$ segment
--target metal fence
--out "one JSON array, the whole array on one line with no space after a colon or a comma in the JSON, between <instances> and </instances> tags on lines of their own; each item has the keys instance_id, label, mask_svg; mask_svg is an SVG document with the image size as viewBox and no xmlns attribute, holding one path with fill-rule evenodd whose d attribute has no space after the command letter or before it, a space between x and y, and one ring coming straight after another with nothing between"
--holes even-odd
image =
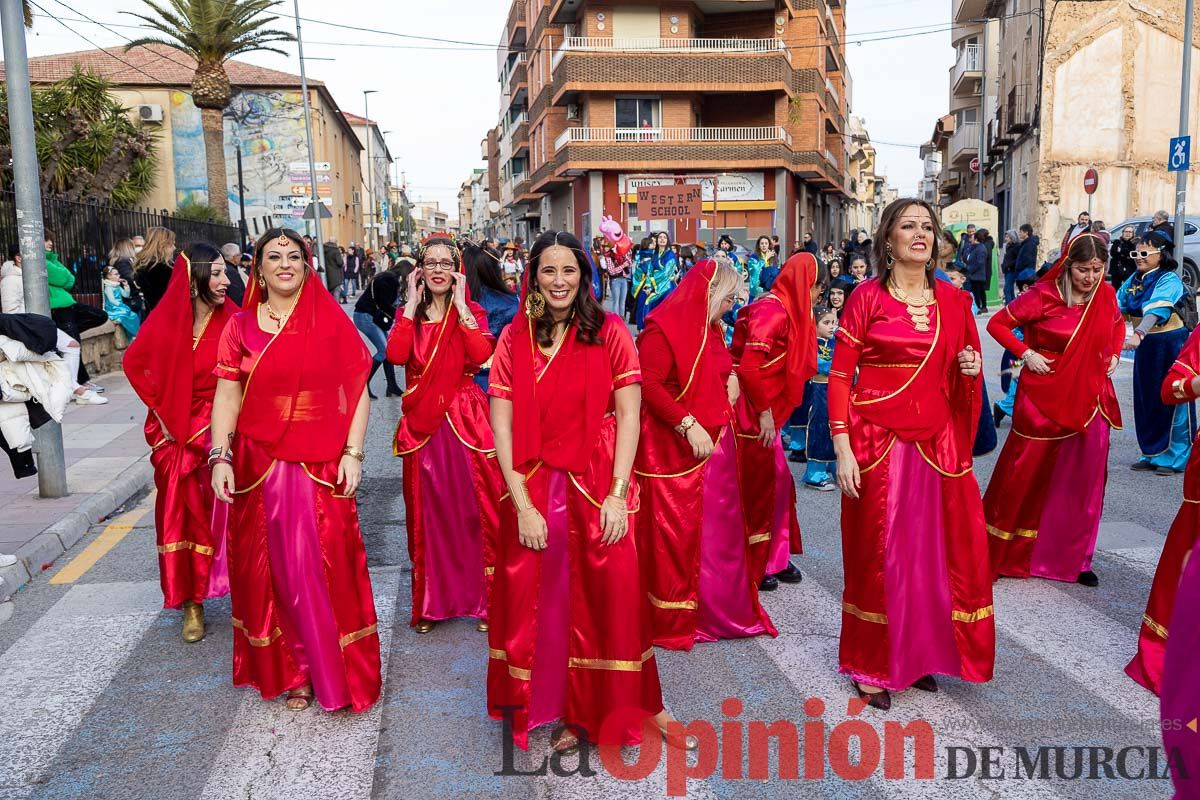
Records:
<instances>
[{"instance_id":1,"label":"metal fence","mask_svg":"<svg viewBox=\"0 0 1200 800\"><path fill-rule=\"evenodd\" d=\"M237 225L214 224L181 219L163 210L117 208L100 204L75 202L53 197L43 197L43 216L46 229L53 233L55 249L60 259L77 277L72 293L78 302L100 307L103 302L101 283L104 268L108 265L108 253L117 240L145 234L148 228L158 226L175 231L177 245L180 249L196 241L207 241L219 247L227 242L241 242ZM0 191L0 241L6 257L8 246L17 243L15 196L12 191ZM247 220L249 231L256 232L270 228L269 219Z\"/></svg>"}]
</instances>

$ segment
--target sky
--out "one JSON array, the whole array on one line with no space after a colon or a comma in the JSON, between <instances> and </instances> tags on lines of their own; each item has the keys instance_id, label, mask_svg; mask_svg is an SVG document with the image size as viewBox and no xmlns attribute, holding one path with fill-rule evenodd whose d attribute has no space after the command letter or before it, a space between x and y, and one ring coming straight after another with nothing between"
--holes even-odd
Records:
<instances>
[{"instance_id":1,"label":"sky","mask_svg":"<svg viewBox=\"0 0 1200 800\"><path fill-rule=\"evenodd\" d=\"M414 199L438 201L454 217L457 213L457 191L473 168L482 167L480 141L500 115L496 49L507 15L509 0L339 0L335 3L299 0L308 76L325 82L342 110L363 115L363 90L377 90L370 97L370 114L386 132L390 149ZM902 194L914 194L922 167L916 147L929 138L936 120L947 109L948 73L954 58L948 31L952 0L844 0L847 8L847 57L853 82L852 113L864 118L878 154L877 167ZM35 0L35 24L26 41L30 57L101 47L115 50L141 34L129 13L146 10L141 0ZM295 43L281 45L288 54L254 53L237 58L277 70L299 73L299 61ZM292 0L277 7L280 18L273 26L295 33Z\"/></svg>"}]
</instances>

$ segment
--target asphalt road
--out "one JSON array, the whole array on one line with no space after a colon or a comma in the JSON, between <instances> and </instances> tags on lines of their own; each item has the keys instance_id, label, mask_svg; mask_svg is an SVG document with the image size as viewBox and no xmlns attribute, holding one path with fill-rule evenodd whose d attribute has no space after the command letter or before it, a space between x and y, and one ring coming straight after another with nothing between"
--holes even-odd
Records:
<instances>
[{"instance_id":1,"label":"asphalt road","mask_svg":"<svg viewBox=\"0 0 1200 800\"><path fill-rule=\"evenodd\" d=\"M405 626L410 597L398 460L391 458L390 438L400 409L397 399L373 403L360 511L380 618L385 663L384 699L372 711L359 715L289 710L230 684L231 632L227 600L208 603L208 638L188 646L179 640L179 612L161 610L149 496L131 504L128 515L98 528L18 596L14 617L0 625L0 798L222 800L226 798L657 798L678 787L686 765L662 762L643 780L618 780L591 757L594 776L497 775L505 771L501 725L487 719L484 707L485 639L467 621L442 625L426 637ZM944 679L938 695L910 691L897 696L886 717L868 709L866 747L897 732L883 722L927 721L933 727L933 779L913 779L913 743L908 744L906 779L890 779L881 767L864 780L848 778L850 771L844 757L829 761L822 779L781 780L776 750L769 751L771 781L738 777L740 758L727 748L714 773L685 783L689 797L752 798L1166 798L1171 796L1169 780L1108 778L1015 778L1018 748L1065 747L1064 774L1071 775L1075 748L1160 747L1157 699L1134 683L1121 670L1136 647L1137 631L1161 543L1181 500L1182 478L1133 473L1127 468L1137 454L1132 429L1113 433L1110 478L1095 570L1101 585L1094 589L1044 581L997 583L994 595L998 624L996 678L984 686ZM838 494L799 490L806 553L797 560L805 582L763 596L781 636L700 645L692 653L657 652L666 703L679 719L735 726L723 738L727 747L756 722L790 721L808 737L822 718L831 754L850 734L865 727L840 726L847 719L848 682L836 673L841 577ZM538 731L528 753L515 753L510 771L535 772L548 750L546 731ZM975 768L972 776L948 779L949 753L955 752L955 770L966 772L966 753L948 748L974 748ZM1123 364L1117 382L1126 415L1132 421L1130 366ZM77 557L96 542L119 540L89 569ZM978 747L1006 748L990 755L1005 777L984 777ZM989 390L998 397L998 348L986 347ZM1147 767L1147 752L1129 750L1126 772ZM977 461L978 478L986 486L996 453ZM721 701L736 697L741 713L726 714ZM857 763L859 738L849 737L850 763Z\"/></svg>"}]
</instances>

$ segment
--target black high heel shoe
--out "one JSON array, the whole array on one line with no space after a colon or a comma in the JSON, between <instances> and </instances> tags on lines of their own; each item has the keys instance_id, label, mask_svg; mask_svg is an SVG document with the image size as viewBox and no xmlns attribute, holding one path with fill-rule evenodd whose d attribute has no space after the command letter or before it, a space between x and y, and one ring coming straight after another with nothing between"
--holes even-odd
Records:
<instances>
[{"instance_id":1,"label":"black high heel shoe","mask_svg":"<svg viewBox=\"0 0 1200 800\"><path fill-rule=\"evenodd\" d=\"M938 690L938 686L935 679L932 675L926 675L913 683L911 687L923 691L936 693Z\"/></svg>"},{"instance_id":2,"label":"black high heel shoe","mask_svg":"<svg viewBox=\"0 0 1200 800\"><path fill-rule=\"evenodd\" d=\"M891 696L889 690L883 689L874 693L868 692L862 689L858 683L852 679L851 683L859 699L866 703L867 705L882 711L888 711L891 707Z\"/></svg>"}]
</instances>

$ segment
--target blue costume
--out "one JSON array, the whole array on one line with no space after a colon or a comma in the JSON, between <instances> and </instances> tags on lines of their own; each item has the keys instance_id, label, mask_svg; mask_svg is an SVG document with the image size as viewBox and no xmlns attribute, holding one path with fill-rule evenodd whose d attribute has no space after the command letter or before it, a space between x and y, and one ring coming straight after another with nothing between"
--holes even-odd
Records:
<instances>
[{"instance_id":1,"label":"blue costume","mask_svg":"<svg viewBox=\"0 0 1200 800\"><path fill-rule=\"evenodd\" d=\"M644 328L646 315L674 289L679 279L679 271L678 262L673 251L669 249L661 253L656 249L642 251L637 259L633 272L633 280L636 301L635 322L639 330Z\"/></svg>"},{"instance_id":2,"label":"blue costume","mask_svg":"<svg viewBox=\"0 0 1200 800\"><path fill-rule=\"evenodd\" d=\"M1134 355L1134 405L1136 433L1143 460L1154 467L1182 472L1187 462L1196 426L1194 405L1190 403L1173 406L1164 405L1160 397L1161 385L1187 339L1189 332L1173 307L1184 295L1184 284L1175 272L1156 268L1144 273L1136 272L1123 283L1118 292L1118 307L1136 326L1141 325L1144 317L1153 316L1157 322L1146 333Z\"/></svg>"},{"instance_id":3,"label":"blue costume","mask_svg":"<svg viewBox=\"0 0 1200 800\"><path fill-rule=\"evenodd\" d=\"M770 285L779 274L779 268L773 260L769 263L759 253L755 252L748 257L743 273L746 278L750 298L753 299L769 290Z\"/></svg>"},{"instance_id":4,"label":"blue costume","mask_svg":"<svg viewBox=\"0 0 1200 800\"><path fill-rule=\"evenodd\" d=\"M118 283L107 280L103 280L104 310L109 319L121 325L132 340L139 330L141 319L124 300L130 296L131 292L129 288L123 287Z\"/></svg>"},{"instance_id":5,"label":"blue costume","mask_svg":"<svg viewBox=\"0 0 1200 800\"><path fill-rule=\"evenodd\" d=\"M836 339L817 337L818 373L810 380L808 388L811 392L811 402L807 423L807 466L803 479L806 485L819 487L831 484L836 479L835 454L829 425L828 406L828 383Z\"/></svg>"},{"instance_id":6,"label":"blue costume","mask_svg":"<svg viewBox=\"0 0 1200 800\"><path fill-rule=\"evenodd\" d=\"M1016 372L1016 368L1020 362L1013 357L1010 362L1008 379L1005 397L998 401L997 406L1009 417L1013 417L1019 376ZM1024 341L1023 332L1020 328L1016 328L1012 331L1018 340ZM1002 376L1002 388L1004 382Z\"/></svg>"}]
</instances>

